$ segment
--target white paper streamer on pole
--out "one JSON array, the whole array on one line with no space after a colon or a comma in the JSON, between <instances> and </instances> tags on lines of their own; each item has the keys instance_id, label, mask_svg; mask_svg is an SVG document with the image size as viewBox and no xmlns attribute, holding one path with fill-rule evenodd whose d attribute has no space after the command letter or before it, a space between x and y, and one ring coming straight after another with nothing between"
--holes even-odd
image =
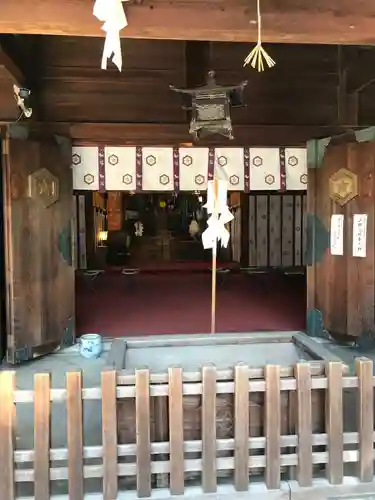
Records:
<instances>
[{"instance_id":1,"label":"white paper streamer on pole","mask_svg":"<svg viewBox=\"0 0 375 500\"><path fill-rule=\"evenodd\" d=\"M120 31L128 25L122 3L122 0L96 0L94 5L93 12L94 16L104 23L102 29L106 32L106 36L105 40L101 66L102 69L107 69L107 60L112 57L112 61L121 72L122 68L122 55L121 48Z\"/></svg>"},{"instance_id":2,"label":"white paper streamer on pole","mask_svg":"<svg viewBox=\"0 0 375 500\"><path fill-rule=\"evenodd\" d=\"M205 249L212 248L212 274L211 297L211 334L215 333L216 327L216 285L217 263L217 246L219 242L226 248L229 242L230 234L224 225L230 222L234 218L227 205L227 181L216 179L208 182L207 191L207 202L204 206L210 216L207 222L208 227L202 234L202 242Z\"/></svg>"},{"instance_id":3,"label":"white paper streamer on pole","mask_svg":"<svg viewBox=\"0 0 375 500\"><path fill-rule=\"evenodd\" d=\"M230 222L234 218L227 205L227 183L223 180L208 181L207 192L207 202L204 206L210 216L207 222L208 228L202 233L202 242L205 249L216 249L219 241L225 248L228 246L230 234L224 225Z\"/></svg>"}]
</instances>

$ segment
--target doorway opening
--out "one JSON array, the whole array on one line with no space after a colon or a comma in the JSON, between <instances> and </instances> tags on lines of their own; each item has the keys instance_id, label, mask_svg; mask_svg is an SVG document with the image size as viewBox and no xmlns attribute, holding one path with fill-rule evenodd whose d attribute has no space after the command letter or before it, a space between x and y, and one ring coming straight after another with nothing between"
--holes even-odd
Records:
<instances>
[{"instance_id":1,"label":"doorway opening","mask_svg":"<svg viewBox=\"0 0 375 500\"><path fill-rule=\"evenodd\" d=\"M205 193L182 193L176 196L168 193L122 193L75 192L75 196L76 305L76 325L78 334L95 333L110 337L174 334L205 333L210 331L211 285L211 251L202 249L201 235L206 227ZM228 197L228 204L234 216L229 228L231 235L229 247L220 249L218 254L216 331L221 333L304 329L306 312L306 288L303 256L305 243L303 217L306 196L304 192L276 193L253 192L249 194L231 193Z\"/></svg>"}]
</instances>

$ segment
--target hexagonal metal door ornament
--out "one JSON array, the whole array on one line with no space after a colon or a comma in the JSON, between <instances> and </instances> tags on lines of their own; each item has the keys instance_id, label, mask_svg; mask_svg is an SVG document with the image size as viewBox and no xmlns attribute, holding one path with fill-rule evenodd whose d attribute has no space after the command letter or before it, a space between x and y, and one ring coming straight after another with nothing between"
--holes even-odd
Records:
<instances>
[{"instance_id":1,"label":"hexagonal metal door ornament","mask_svg":"<svg viewBox=\"0 0 375 500\"><path fill-rule=\"evenodd\" d=\"M90 184L94 183L94 176L91 174L87 174L84 176L84 180L85 184L92 185Z\"/></svg>"},{"instance_id":2,"label":"hexagonal metal door ornament","mask_svg":"<svg viewBox=\"0 0 375 500\"><path fill-rule=\"evenodd\" d=\"M108 163L113 166L117 165L119 163L119 159L117 155L113 154L109 155L108 159Z\"/></svg>"},{"instance_id":3,"label":"hexagonal metal door ornament","mask_svg":"<svg viewBox=\"0 0 375 500\"><path fill-rule=\"evenodd\" d=\"M199 174L195 176L195 180L194 178L196 184L200 186L204 184L205 180L204 176L200 174Z\"/></svg>"},{"instance_id":4,"label":"hexagonal metal door ornament","mask_svg":"<svg viewBox=\"0 0 375 500\"><path fill-rule=\"evenodd\" d=\"M265 180L266 184L271 185L275 183L275 177L273 175L269 174L265 177Z\"/></svg>"},{"instance_id":5,"label":"hexagonal metal door ornament","mask_svg":"<svg viewBox=\"0 0 375 500\"><path fill-rule=\"evenodd\" d=\"M81 158L79 154L78 153L74 153L72 156L72 164L75 165L75 166L80 164L81 162Z\"/></svg>"},{"instance_id":6,"label":"hexagonal metal door ornament","mask_svg":"<svg viewBox=\"0 0 375 500\"><path fill-rule=\"evenodd\" d=\"M183 165L187 166L191 166L193 162L193 160L191 156L189 155L185 155L182 160Z\"/></svg>"},{"instance_id":7,"label":"hexagonal metal door ornament","mask_svg":"<svg viewBox=\"0 0 375 500\"><path fill-rule=\"evenodd\" d=\"M358 195L358 178L356 174L344 168L341 168L333 174L329 179L329 195L332 200L336 202L341 206L343 206Z\"/></svg>"},{"instance_id":8,"label":"hexagonal metal door ornament","mask_svg":"<svg viewBox=\"0 0 375 500\"><path fill-rule=\"evenodd\" d=\"M256 156L254 157L252 162L254 166L258 167L262 166L263 162L263 160L260 156Z\"/></svg>"},{"instance_id":9,"label":"hexagonal metal door ornament","mask_svg":"<svg viewBox=\"0 0 375 500\"><path fill-rule=\"evenodd\" d=\"M168 175L164 174L162 174L159 178L159 180L160 184L165 185L167 185L169 183L170 179Z\"/></svg>"},{"instance_id":10,"label":"hexagonal metal door ornament","mask_svg":"<svg viewBox=\"0 0 375 500\"><path fill-rule=\"evenodd\" d=\"M232 185L238 185L240 180L238 176L236 175L231 175L229 178L229 183Z\"/></svg>"},{"instance_id":11,"label":"hexagonal metal door ornament","mask_svg":"<svg viewBox=\"0 0 375 500\"><path fill-rule=\"evenodd\" d=\"M132 175L130 174L126 174L122 176L122 181L125 185L129 185L131 184L133 179L132 180Z\"/></svg>"},{"instance_id":12,"label":"hexagonal metal door ornament","mask_svg":"<svg viewBox=\"0 0 375 500\"><path fill-rule=\"evenodd\" d=\"M44 208L47 208L56 202L59 198L59 182L58 178L53 175L49 170L43 168L34 172L28 176L29 186L29 197L38 201L42 204Z\"/></svg>"},{"instance_id":13,"label":"hexagonal metal door ornament","mask_svg":"<svg viewBox=\"0 0 375 500\"><path fill-rule=\"evenodd\" d=\"M217 161L218 161L218 164L222 167L226 166L227 164L227 158L224 156L220 156Z\"/></svg>"},{"instance_id":14,"label":"hexagonal metal door ornament","mask_svg":"<svg viewBox=\"0 0 375 500\"><path fill-rule=\"evenodd\" d=\"M146 158L146 164L150 166L154 166L156 163L156 157L153 155L148 155Z\"/></svg>"}]
</instances>

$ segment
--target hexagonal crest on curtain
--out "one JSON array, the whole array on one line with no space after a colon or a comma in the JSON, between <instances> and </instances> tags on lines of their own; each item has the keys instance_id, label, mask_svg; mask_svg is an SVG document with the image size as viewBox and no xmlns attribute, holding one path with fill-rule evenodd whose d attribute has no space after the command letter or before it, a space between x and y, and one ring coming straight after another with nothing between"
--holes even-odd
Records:
<instances>
[{"instance_id":1,"label":"hexagonal crest on curtain","mask_svg":"<svg viewBox=\"0 0 375 500\"><path fill-rule=\"evenodd\" d=\"M28 179L29 183L29 197L38 201L46 208L50 206L56 202L59 198L59 182L58 178L53 175L49 170L43 168L36 171L29 175Z\"/></svg>"},{"instance_id":2,"label":"hexagonal crest on curtain","mask_svg":"<svg viewBox=\"0 0 375 500\"><path fill-rule=\"evenodd\" d=\"M234 186L239 184L240 180L238 176L236 175L231 175L229 179L229 183Z\"/></svg>"},{"instance_id":3,"label":"hexagonal crest on curtain","mask_svg":"<svg viewBox=\"0 0 375 500\"><path fill-rule=\"evenodd\" d=\"M358 176L354 173L345 168L341 168L333 174L329 179L329 195L332 200L336 202L341 206L343 206L358 195Z\"/></svg>"},{"instance_id":4,"label":"hexagonal crest on curtain","mask_svg":"<svg viewBox=\"0 0 375 500\"><path fill-rule=\"evenodd\" d=\"M159 178L159 180L160 184L164 185L164 186L168 184L170 180L169 176L165 174L162 174Z\"/></svg>"},{"instance_id":5,"label":"hexagonal crest on curtain","mask_svg":"<svg viewBox=\"0 0 375 500\"><path fill-rule=\"evenodd\" d=\"M199 186L204 184L205 180L205 177L201 174L197 174L194 179L195 183L195 184L199 185Z\"/></svg>"},{"instance_id":6,"label":"hexagonal crest on curtain","mask_svg":"<svg viewBox=\"0 0 375 500\"><path fill-rule=\"evenodd\" d=\"M81 157L78 153L74 153L72 156L72 164L76 166L80 164L81 162Z\"/></svg>"}]
</instances>

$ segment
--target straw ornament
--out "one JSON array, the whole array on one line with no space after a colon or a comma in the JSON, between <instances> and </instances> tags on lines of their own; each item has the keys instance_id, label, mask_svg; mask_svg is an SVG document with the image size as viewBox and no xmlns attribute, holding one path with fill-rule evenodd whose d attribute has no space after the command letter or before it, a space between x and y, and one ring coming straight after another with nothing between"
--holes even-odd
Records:
<instances>
[{"instance_id":1,"label":"straw ornament","mask_svg":"<svg viewBox=\"0 0 375 500\"><path fill-rule=\"evenodd\" d=\"M260 4L260 0L257 0L257 14L258 36L258 41L256 45L246 58L244 62L244 66L249 64L255 69L259 72L264 71L266 65L270 68L274 66L276 63L268 54L262 46L261 37L261 23Z\"/></svg>"}]
</instances>

